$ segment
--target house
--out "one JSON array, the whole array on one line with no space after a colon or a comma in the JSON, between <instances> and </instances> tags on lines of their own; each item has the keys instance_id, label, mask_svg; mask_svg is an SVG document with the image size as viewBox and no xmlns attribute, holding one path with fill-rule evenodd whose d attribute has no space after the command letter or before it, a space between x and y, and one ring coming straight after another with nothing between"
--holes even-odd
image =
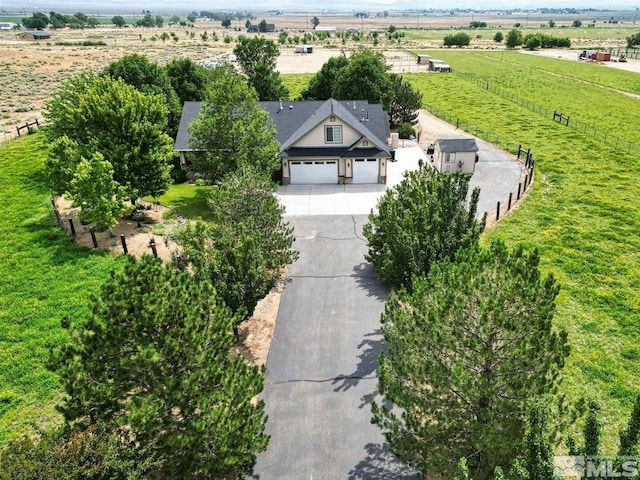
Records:
<instances>
[{"instance_id":1,"label":"house","mask_svg":"<svg viewBox=\"0 0 640 480\"><path fill-rule=\"evenodd\" d=\"M428 60L429 68L427 68L431 71L440 72L449 72L451 71L451 67L446 63L442 60L434 59L430 59Z\"/></svg>"},{"instance_id":2,"label":"house","mask_svg":"<svg viewBox=\"0 0 640 480\"><path fill-rule=\"evenodd\" d=\"M456 172L473 173L475 169L475 164L478 160L478 147L474 138L459 138L455 139L437 139L434 145L428 148L427 153L433 150L433 154L430 155L430 159L434 168L440 172Z\"/></svg>"},{"instance_id":3,"label":"house","mask_svg":"<svg viewBox=\"0 0 640 480\"><path fill-rule=\"evenodd\" d=\"M380 104L370 104L366 101L338 101L330 99L323 101L300 101L286 102L272 101L260 102L261 107L268 112L276 130L279 143L283 184L341 184L360 183L367 184L386 183L386 168L391 156L387 143L389 132L388 116ZM181 165L186 165L188 154L192 151L189 145L188 124L199 115L200 102L185 102L174 149L181 154Z\"/></svg>"},{"instance_id":4,"label":"house","mask_svg":"<svg viewBox=\"0 0 640 480\"><path fill-rule=\"evenodd\" d=\"M44 31L30 31L26 32L19 33L19 37L24 39L31 40L39 41L43 40L47 40L51 38L51 33Z\"/></svg>"},{"instance_id":5,"label":"house","mask_svg":"<svg viewBox=\"0 0 640 480\"><path fill-rule=\"evenodd\" d=\"M300 54L313 53L313 46L311 45L297 45L299 46L295 46L294 53L296 54Z\"/></svg>"}]
</instances>

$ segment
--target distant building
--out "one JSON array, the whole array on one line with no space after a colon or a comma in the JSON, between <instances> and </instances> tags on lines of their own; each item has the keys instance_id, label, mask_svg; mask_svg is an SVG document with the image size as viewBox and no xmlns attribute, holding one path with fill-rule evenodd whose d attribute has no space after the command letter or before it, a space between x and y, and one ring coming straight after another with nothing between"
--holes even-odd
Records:
<instances>
[{"instance_id":1,"label":"distant building","mask_svg":"<svg viewBox=\"0 0 640 480\"><path fill-rule=\"evenodd\" d=\"M316 26L314 29L314 31L319 32L336 32L337 30L337 28L336 27L324 26Z\"/></svg>"},{"instance_id":2,"label":"distant building","mask_svg":"<svg viewBox=\"0 0 640 480\"><path fill-rule=\"evenodd\" d=\"M44 31L30 31L26 32L19 33L19 37L24 39L31 40L39 41L51 39L51 33Z\"/></svg>"},{"instance_id":3,"label":"distant building","mask_svg":"<svg viewBox=\"0 0 640 480\"><path fill-rule=\"evenodd\" d=\"M347 33L349 33L354 34L359 32L359 29L354 27L350 27L343 30Z\"/></svg>"},{"instance_id":4,"label":"distant building","mask_svg":"<svg viewBox=\"0 0 640 480\"><path fill-rule=\"evenodd\" d=\"M295 46L294 53L299 54L313 53L313 46L311 45L297 45L299 46Z\"/></svg>"},{"instance_id":5,"label":"distant building","mask_svg":"<svg viewBox=\"0 0 640 480\"><path fill-rule=\"evenodd\" d=\"M14 29L18 27L18 24L10 22L0 22L0 30L10 30Z\"/></svg>"}]
</instances>

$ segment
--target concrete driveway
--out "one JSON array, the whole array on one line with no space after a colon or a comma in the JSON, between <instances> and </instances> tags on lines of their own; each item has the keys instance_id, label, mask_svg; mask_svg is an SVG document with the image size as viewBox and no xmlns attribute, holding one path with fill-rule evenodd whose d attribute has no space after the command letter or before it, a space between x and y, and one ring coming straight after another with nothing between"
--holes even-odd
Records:
<instances>
[{"instance_id":1,"label":"concrete driveway","mask_svg":"<svg viewBox=\"0 0 640 480\"><path fill-rule=\"evenodd\" d=\"M278 187L277 196L286 209L285 216L314 215L357 215L368 214L376 205L379 198L383 195L387 188L391 188L400 182L405 171L418 169L420 158L428 165L424 151L412 141L405 141L396 152L396 162L387 162L388 176L386 185L290 185ZM511 191L516 190L524 167L508 154L481 140L476 139L479 149L479 161L470 182L470 193L476 186L481 189L478 210L479 217L494 210L498 201L505 203Z\"/></svg>"},{"instance_id":2,"label":"concrete driveway","mask_svg":"<svg viewBox=\"0 0 640 480\"><path fill-rule=\"evenodd\" d=\"M268 416L267 433L272 436L268 449L258 456L253 473L262 480L283 479L413 479L412 474L385 449L381 431L370 423L370 404L376 396L377 380L377 357L382 347L379 321L388 291L380 282L371 265L365 262L364 257L367 248L361 232L367 216L317 216L288 218L295 231L296 239L295 248L300 251L300 258L290 269L282 299L267 364L266 384L262 397L265 401Z\"/></svg>"}]
</instances>

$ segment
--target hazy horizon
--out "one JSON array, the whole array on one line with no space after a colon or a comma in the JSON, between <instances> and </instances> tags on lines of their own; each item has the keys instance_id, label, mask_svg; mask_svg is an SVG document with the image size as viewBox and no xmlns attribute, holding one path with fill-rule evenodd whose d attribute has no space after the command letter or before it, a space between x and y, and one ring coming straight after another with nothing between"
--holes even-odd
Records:
<instances>
[{"instance_id":1,"label":"hazy horizon","mask_svg":"<svg viewBox=\"0 0 640 480\"><path fill-rule=\"evenodd\" d=\"M302 12L306 11L332 13L358 11L375 12L386 10L391 11L422 10L448 10L452 7L444 5L427 5L421 0L328 0L307 2L304 6L293 0L244 0L234 3L231 8L229 0L196 0L185 6L185 2L174 0L157 1L143 0L133 2L128 0L41 0L0 0L0 12L15 13L30 13L38 11L83 12L138 14L143 10L161 13L165 12L182 13L205 10L212 11L225 11L248 10L256 12L263 12L275 10L294 12ZM595 9L607 11L636 10L640 1L615 0L613 4L598 0L536 0L514 7L514 3L503 0L489 0L482 2L475 0L459 0L454 9L487 10L535 10L543 8L552 8L557 9L572 8L580 10Z\"/></svg>"}]
</instances>

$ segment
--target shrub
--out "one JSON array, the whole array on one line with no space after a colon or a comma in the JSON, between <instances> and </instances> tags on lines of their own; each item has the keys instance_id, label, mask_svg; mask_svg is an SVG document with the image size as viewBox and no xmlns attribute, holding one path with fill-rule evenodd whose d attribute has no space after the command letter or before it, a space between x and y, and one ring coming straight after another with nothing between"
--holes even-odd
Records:
<instances>
[{"instance_id":1,"label":"shrub","mask_svg":"<svg viewBox=\"0 0 640 480\"><path fill-rule=\"evenodd\" d=\"M444 46L468 46L471 41L471 37L467 34L463 32L459 33L445 36L444 39Z\"/></svg>"},{"instance_id":2,"label":"shrub","mask_svg":"<svg viewBox=\"0 0 640 480\"><path fill-rule=\"evenodd\" d=\"M494 36L494 38L493 38L495 42L500 43L503 41L504 37L503 33L500 31L498 31Z\"/></svg>"},{"instance_id":3,"label":"shrub","mask_svg":"<svg viewBox=\"0 0 640 480\"><path fill-rule=\"evenodd\" d=\"M404 139L408 139L415 135L415 130L411 123L406 122L408 123L403 123L399 125L398 130L399 138Z\"/></svg>"}]
</instances>

